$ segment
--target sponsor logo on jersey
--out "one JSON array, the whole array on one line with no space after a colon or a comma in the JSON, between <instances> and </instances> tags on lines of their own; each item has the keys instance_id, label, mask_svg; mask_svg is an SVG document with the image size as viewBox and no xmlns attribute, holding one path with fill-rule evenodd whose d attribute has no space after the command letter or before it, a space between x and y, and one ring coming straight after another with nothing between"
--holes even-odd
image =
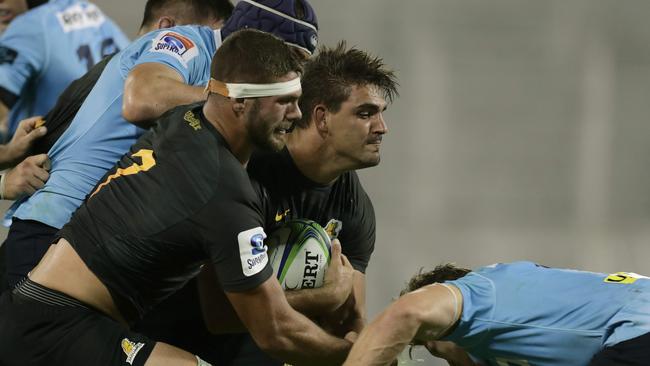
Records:
<instances>
[{"instance_id":1,"label":"sponsor logo on jersey","mask_svg":"<svg viewBox=\"0 0 650 366\"><path fill-rule=\"evenodd\" d=\"M240 253L240 258L244 275L249 277L258 273L265 268L268 262L268 257L267 252L268 248L264 243L266 235L262 227L258 227L238 233L238 241Z\"/></svg>"},{"instance_id":2,"label":"sponsor logo on jersey","mask_svg":"<svg viewBox=\"0 0 650 366\"><path fill-rule=\"evenodd\" d=\"M279 222L284 218L290 213L291 209L287 209L283 211L282 209L281 209L277 211L275 217L275 222Z\"/></svg>"},{"instance_id":3,"label":"sponsor logo on jersey","mask_svg":"<svg viewBox=\"0 0 650 366\"><path fill-rule=\"evenodd\" d=\"M331 240L336 239L342 230L343 224L340 220L334 219L330 219L324 228L324 231L327 233Z\"/></svg>"},{"instance_id":4,"label":"sponsor logo on jersey","mask_svg":"<svg viewBox=\"0 0 650 366\"><path fill-rule=\"evenodd\" d=\"M161 32L158 36L153 39L151 51L171 55L179 61L186 67L190 60L198 55L198 49L195 45L192 40L176 32L167 31L165 32Z\"/></svg>"},{"instance_id":5,"label":"sponsor logo on jersey","mask_svg":"<svg viewBox=\"0 0 650 366\"><path fill-rule=\"evenodd\" d=\"M0 64L13 64L18 54L17 51L14 50L10 48L4 46L0 46Z\"/></svg>"},{"instance_id":6,"label":"sponsor logo on jersey","mask_svg":"<svg viewBox=\"0 0 650 366\"><path fill-rule=\"evenodd\" d=\"M128 338L124 338L121 342L121 346L123 351L127 356L126 361L127 363L132 365L135 358L137 354L143 347L145 343L136 343L129 340Z\"/></svg>"},{"instance_id":7,"label":"sponsor logo on jersey","mask_svg":"<svg viewBox=\"0 0 650 366\"><path fill-rule=\"evenodd\" d=\"M101 26L105 21L105 17L99 8L92 4L85 4L85 7L80 4L76 4L56 13L57 18L65 33L82 29Z\"/></svg>"},{"instance_id":8,"label":"sponsor logo on jersey","mask_svg":"<svg viewBox=\"0 0 650 366\"><path fill-rule=\"evenodd\" d=\"M196 131L201 129L201 123L200 121L195 115L192 111L187 111L184 116L184 120L188 123L188 125Z\"/></svg>"}]
</instances>

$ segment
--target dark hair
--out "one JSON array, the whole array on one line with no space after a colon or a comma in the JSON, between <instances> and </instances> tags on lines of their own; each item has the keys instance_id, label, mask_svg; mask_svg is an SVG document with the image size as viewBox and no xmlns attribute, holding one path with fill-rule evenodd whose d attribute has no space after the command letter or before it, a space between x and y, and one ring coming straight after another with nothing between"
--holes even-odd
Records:
<instances>
[{"instance_id":1,"label":"dark hair","mask_svg":"<svg viewBox=\"0 0 650 366\"><path fill-rule=\"evenodd\" d=\"M149 25L157 19L163 11L173 6L182 5L185 10L194 20L199 20L206 19L211 16L220 20L225 20L229 18L232 13L234 6L230 0L148 0L146 4L141 28Z\"/></svg>"},{"instance_id":2,"label":"dark hair","mask_svg":"<svg viewBox=\"0 0 650 366\"><path fill-rule=\"evenodd\" d=\"M471 270L460 267L458 267L451 263L448 263L436 266L434 270L426 272L420 271L410 279L405 289L402 290L400 294L401 295L414 291L422 287L435 283L442 283L464 277L467 274L471 272Z\"/></svg>"},{"instance_id":3,"label":"dark hair","mask_svg":"<svg viewBox=\"0 0 650 366\"><path fill-rule=\"evenodd\" d=\"M293 71L299 74L302 72L302 62L284 41L268 33L253 29L246 29L232 33L217 50L211 64L211 77L222 82L235 83L271 83Z\"/></svg>"},{"instance_id":4,"label":"dark hair","mask_svg":"<svg viewBox=\"0 0 650 366\"><path fill-rule=\"evenodd\" d=\"M398 94L396 77L393 71L385 66L382 59L371 55L354 47L346 50L346 43L342 40L335 48L321 47L318 54L306 63L304 75L302 79L302 96L300 100L300 108L303 114L301 119L296 125L301 128L308 127L313 109L317 104L324 104L330 111L337 112L343 102L349 98L353 86L373 85L379 87L384 96L390 103Z\"/></svg>"}]
</instances>

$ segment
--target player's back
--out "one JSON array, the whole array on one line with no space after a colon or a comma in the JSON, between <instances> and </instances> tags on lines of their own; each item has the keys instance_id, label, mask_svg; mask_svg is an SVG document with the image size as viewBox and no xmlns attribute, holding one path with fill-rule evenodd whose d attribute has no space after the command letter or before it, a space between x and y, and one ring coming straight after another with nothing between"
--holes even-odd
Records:
<instances>
[{"instance_id":1,"label":"player's back","mask_svg":"<svg viewBox=\"0 0 650 366\"><path fill-rule=\"evenodd\" d=\"M449 338L457 342L473 355L497 365L510 363L528 365L586 365L594 354L604 347L635 337L650 331L650 279L629 277L626 281L619 281L620 277L597 273L543 267L529 262L517 262L509 264L499 264L482 268L458 280L448 282L459 288L463 295L463 312L460 323ZM643 308L642 314L634 314ZM630 327L633 321L636 327Z\"/></svg>"},{"instance_id":2,"label":"player's back","mask_svg":"<svg viewBox=\"0 0 650 366\"><path fill-rule=\"evenodd\" d=\"M100 9L91 3L75 0L53 0L21 15L14 19L0 41L0 45L10 57L5 57L0 65L0 86L18 98L11 109L9 120L11 132L20 120L33 115L43 115L53 107L59 95L69 83L80 77L105 56L112 54L127 46L129 41L116 24L102 13Z\"/></svg>"},{"instance_id":3,"label":"player's back","mask_svg":"<svg viewBox=\"0 0 650 366\"><path fill-rule=\"evenodd\" d=\"M99 179L142 134L144 130L126 121L122 116L122 105L125 79L132 68L140 64L150 62L157 62L171 67L180 73L186 83L192 85L203 85L207 83L211 58L221 40L214 31L207 27L191 26L182 26L148 33L135 41L128 47L112 58L66 131L62 135L49 152L52 165L49 178L44 187L36 192L18 207L14 216L24 220L35 220L57 228L62 227ZM179 39L188 44L182 55L179 50L163 47L172 44L178 44Z\"/></svg>"}]
</instances>

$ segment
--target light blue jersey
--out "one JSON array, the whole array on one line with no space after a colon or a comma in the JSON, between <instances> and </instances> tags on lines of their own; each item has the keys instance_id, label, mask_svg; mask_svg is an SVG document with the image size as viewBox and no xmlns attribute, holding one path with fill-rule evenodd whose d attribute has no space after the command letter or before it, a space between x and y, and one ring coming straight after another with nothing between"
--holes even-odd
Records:
<instances>
[{"instance_id":1,"label":"light blue jersey","mask_svg":"<svg viewBox=\"0 0 650 366\"><path fill-rule=\"evenodd\" d=\"M49 153L52 164L49 181L18 207L13 216L25 220L34 220L56 228L61 228L69 219L101 177L115 164L145 130L126 121L122 116L124 82L129 72L137 65L151 62L163 64L177 71L186 84L200 86L207 84L209 79L211 58L221 43L220 33L208 27L194 26L181 26L152 32L143 36L113 58L108 64L94 87L67 130L52 147Z\"/></svg>"},{"instance_id":2,"label":"light blue jersey","mask_svg":"<svg viewBox=\"0 0 650 366\"><path fill-rule=\"evenodd\" d=\"M129 41L122 31L93 4L84 1L72 0L52 0L15 18L0 39L0 87L19 98L10 110L9 121L9 131L12 135L21 119L36 115L44 115L54 106L59 95L71 82L85 74L90 67L107 55L114 53L127 46Z\"/></svg>"},{"instance_id":3,"label":"light blue jersey","mask_svg":"<svg viewBox=\"0 0 650 366\"><path fill-rule=\"evenodd\" d=\"M541 365L561 365L574 366L587 365L593 356L603 348L650 332L650 279L638 275L625 273L610 275L572 270L548 268L528 262L517 262L509 264L499 264L481 268L458 280L445 282L459 288L463 296L463 312L457 328L446 340L454 341L475 357L491 365L506 366Z\"/></svg>"}]
</instances>

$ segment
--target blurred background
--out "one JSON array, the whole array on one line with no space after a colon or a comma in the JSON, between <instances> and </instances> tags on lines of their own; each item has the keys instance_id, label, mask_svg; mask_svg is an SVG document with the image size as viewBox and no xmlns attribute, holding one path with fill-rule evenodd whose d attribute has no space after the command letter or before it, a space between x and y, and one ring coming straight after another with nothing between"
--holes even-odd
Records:
<instances>
[{"instance_id":1,"label":"blurred background","mask_svg":"<svg viewBox=\"0 0 650 366\"><path fill-rule=\"evenodd\" d=\"M578 268L605 272L628 271L650 274L650 110L650 2L643 0L403 0L310 0L318 14L321 44L333 45L342 39L382 57L399 75L401 95L385 114L390 130L383 143L381 165L360 172L364 186L375 204L378 228L376 248L367 273L369 317L373 318L399 291L406 280L418 269L449 261L471 268L491 263L526 259L552 266ZM145 0L93 0L133 38L139 26ZM446 365L421 352L414 352L414 365Z\"/></svg>"}]
</instances>

